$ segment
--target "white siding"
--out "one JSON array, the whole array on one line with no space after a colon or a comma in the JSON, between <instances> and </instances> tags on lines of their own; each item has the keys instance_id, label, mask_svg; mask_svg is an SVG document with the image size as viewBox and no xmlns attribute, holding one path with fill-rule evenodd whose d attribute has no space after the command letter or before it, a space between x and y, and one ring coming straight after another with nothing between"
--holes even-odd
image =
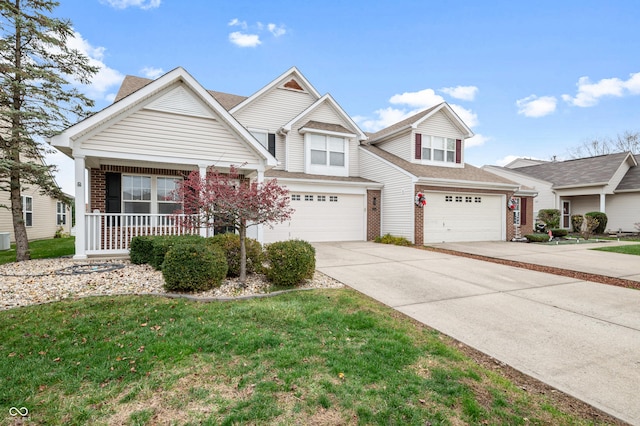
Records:
<instances>
[{"instance_id":1,"label":"white siding","mask_svg":"<svg viewBox=\"0 0 640 426\"><path fill-rule=\"evenodd\" d=\"M542 209L559 209L560 207L556 205L556 197L551 188L551 183L542 181L528 177L519 173L513 173L507 170L501 168L487 167L483 167L484 170L505 178L509 179L522 185L538 192L538 194L534 199L534 204L533 209L534 219L537 218L538 211Z\"/></svg>"},{"instance_id":2,"label":"white siding","mask_svg":"<svg viewBox=\"0 0 640 426\"><path fill-rule=\"evenodd\" d=\"M32 226L26 228L29 240L44 239L53 238L58 228L56 221L56 200L46 196L40 195L37 189L32 187L23 191L23 196L31 196L33 200L33 207ZM11 242L15 241L11 211L0 207L0 233L9 232ZM10 205L9 193L4 191L0 193L0 204ZM71 214L67 207L67 225L63 228L63 232L68 234L70 232Z\"/></svg>"},{"instance_id":3,"label":"white siding","mask_svg":"<svg viewBox=\"0 0 640 426\"><path fill-rule=\"evenodd\" d=\"M410 132L406 132L395 138L381 143L376 145L376 146L401 158L407 161L412 161L415 159L413 157L415 144L411 141L412 133Z\"/></svg>"},{"instance_id":4,"label":"white siding","mask_svg":"<svg viewBox=\"0 0 640 426\"><path fill-rule=\"evenodd\" d=\"M381 194L381 235L388 233L397 236L402 236L414 242L414 218L413 214L414 204L414 184L410 176L365 150L360 150L361 170L361 177L384 184Z\"/></svg>"},{"instance_id":5,"label":"white siding","mask_svg":"<svg viewBox=\"0 0 640 426\"><path fill-rule=\"evenodd\" d=\"M277 88L268 92L233 115L243 126L268 130L269 132L274 133L317 100L309 93Z\"/></svg>"},{"instance_id":6,"label":"white siding","mask_svg":"<svg viewBox=\"0 0 640 426\"><path fill-rule=\"evenodd\" d=\"M633 193L625 193L606 196L606 212L608 219L608 223L606 228L616 231L621 229L625 232L637 232L640 230L635 227L635 223L640 223L640 191Z\"/></svg>"},{"instance_id":7,"label":"white siding","mask_svg":"<svg viewBox=\"0 0 640 426\"><path fill-rule=\"evenodd\" d=\"M150 110L140 110L84 141L81 146L85 149L141 155L152 155L170 158L176 157L196 160L225 161L238 164L258 161L258 155L242 140L226 126L217 120L198 117L179 115Z\"/></svg>"},{"instance_id":8,"label":"white siding","mask_svg":"<svg viewBox=\"0 0 640 426\"><path fill-rule=\"evenodd\" d=\"M187 115L208 118L215 118L210 109L201 101L194 96L183 86L178 86L163 95L146 106L145 108L150 109L177 114Z\"/></svg>"},{"instance_id":9,"label":"white siding","mask_svg":"<svg viewBox=\"0 0 640 426\"><path fill-rule=\"evenodd\" d=\"M452 121L448 118L444 112L438 111L437 113L425 120L417 127L416 132L430 135L447 137L459 139L464 139L464 135L458 127L454 125Z\"/></svg>"}]
</instances>

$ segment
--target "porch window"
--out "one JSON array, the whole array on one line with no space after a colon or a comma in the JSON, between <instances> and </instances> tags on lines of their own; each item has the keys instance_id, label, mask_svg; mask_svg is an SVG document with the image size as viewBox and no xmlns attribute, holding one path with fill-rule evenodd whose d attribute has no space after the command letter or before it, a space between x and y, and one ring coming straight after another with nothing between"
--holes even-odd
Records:
<instances>
[{"instance_id":1,"label":"porch window","mask_svg":"<svg viewBox=\"0 0 640 426\"><path fill-rule=\"evenodd\" d=\"M30 227L33 226L33 200L31 196L21 196L22 200L23 218L26 227Z\"/></svg>"},{"instance_id":2,"label":"porch window","mask_svg":"<svg viewBox=\"0 0 640 426\"><path fill-rule=\"evenodd\" d=\"M122 185L123 189L124 213L138 213L142 214L147 213L151 213L151 177L147 176L137 176L123 175Z\"/></svg>"},{"instance_id":3,"label":"porch window","mask_svg":"<svg viewBox=\"0 0 640 426\"><path fill-rule=\"evenodd\" d=\"M177 193L178 184L178 180L174 178L158 177L157 180L156 191L158 207L158 214L171 214L183 208Z\"/></svg>"},{"instance_id":4,"label":"porch window","mask_svg":"<svg viewBox=\"0 0 640 426\"><path fill-rule=\"evenodd\" d=\"M66 206L65 204L61 202L57 202L56 209L56 223L59 227L60 226L66 225Z\"/></svg>"}]
</instances>

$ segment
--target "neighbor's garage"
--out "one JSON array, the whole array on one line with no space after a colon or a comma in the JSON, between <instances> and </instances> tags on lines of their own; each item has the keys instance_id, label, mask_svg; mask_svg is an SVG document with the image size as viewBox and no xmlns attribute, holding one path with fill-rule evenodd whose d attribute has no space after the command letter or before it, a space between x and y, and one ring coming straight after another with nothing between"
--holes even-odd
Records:
<instances>
[{"instance_id":1,"label":"neighbor's garage","mask_svg":"<svg viewBox=\"0 0 640 426\"><path fill-rule=\"evenodd\" d=\"M424 243L483 241L495 241L504 240L505 211L504 206L506 202L503 195L499 195L466 193L426 192L426 202L424 214Z\"/></svg>"},{"instance_id":2,"label":"neighbor's garage","mask_svg":"<svg viewBox=\"0 0 640 426\"><path fill-rule=\"evenodd\" d=\"M294 239L301 239L311 242L334 241L363 241L366 237L366 218L365 214L366 200L364 195L356 194L340 194L305 192L291 192L291 207L296 210L290 221L276 226L272 230L266 225L264 229L264 239L266 243Z\"/></svg>"}]
</instances>

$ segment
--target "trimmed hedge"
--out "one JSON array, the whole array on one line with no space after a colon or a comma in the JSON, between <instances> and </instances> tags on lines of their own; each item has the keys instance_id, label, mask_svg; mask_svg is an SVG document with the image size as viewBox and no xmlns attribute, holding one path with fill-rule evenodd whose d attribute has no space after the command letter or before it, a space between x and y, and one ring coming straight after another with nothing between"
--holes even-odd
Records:
<instances>
[{"instance_id":1,"label":"trimmed hedge","mask_svg":"<svg viewBox=\"0 0 640 426\"><path fill-rule=\"evenodd\" d=\"M204 291L220 286L227 273L228 268L225 255L220 248L199 243L185 243L176 245L166 252L162 269L162 273L165 281L164 288L168 291L183 291L187 292Z\"/></svg>"},{"instance_id":2,"label":"trimmed hedge","mask_svg":"<svg viewBox=\"0 0 640 426\"><path fill-rule=\"evenodd\" d=\"M525 235L525 239L526 237L529 242L548 242L550 238L548 234L540 233L536 233L538 234L531 234Z\"/></svg>"},{"instance_id":3,"label":"trimmed hedge","mask_svg":"<svg viewBox=\"0 0 640 426\"><path fill-rule=\"evenodd\" d=\"M302 283L305 279L309 279L313 277L315 269L315 249L310 243L300 240L290 240L286 241L276 242L266 246L266 258L269 265L265 270L266 278L275 285L286 286L294 286Z\"/></svg>"},{"instance_id":4,"label":"trimmed hedge","mask_svg":"<svg viewBox=\"0 0 640 426\"><path fill-rule=\"evenodd\" d=\"M145 264L149 263L152 255L153 243L154 236L136 236L131 239L130 248L130 259L133 264Z\"/></svg>"},{"instance_id":5,"label":"trimmed hedge","mask_svg":"<svg viewBox=\"0 0 640 426\"><path fill-rule=\"evenodd\" d=\"M376 243L391 244L401 246L410 246L411 242L404 237L398 236L394 236L388 233L384 235L376 237L374 240Z\"/></svg>"},{"instance_id":6,"label":"trimmed hedge","mask_svg":"<svg viewBox=\"0 0 640 426\"><path fill-rule=\"evenodd\" d=\"M592 232L595 234L601 234L605 233L606 227L608 221L608 217L605 213L601 212L593 211L595 212L589 212L584 215L590 217L597 219L598 223L598 227Z\"/></svg>"},{"instance_id":7,"label":"trimmed hedge","mask_svg":"<svg viewBox=\"0 0 640 426\"><path fill-rule=\"evenodd\" d=\"M240 275L240 239L239 235L231 233L223 233L207 239L207 243L220 248L225 252L228 265L228 269L227 276L232 277L236 277ZM247 274L261 271L263 259L263 250L261 245L258 241L249 238L245 238L246 260Z\"/></svg>"},{"instance_id":8,"label":"trimmed hedge","mask_svg":"<svg viewBox=\"0 0 640 426\"><path fill-rule=\"evenodd\" d=\"M564 229L551 229L551 230L553 237L564 237L568 235L568 230Z\"/></svg>"},{"instance_id":9,"label":"trimmed hedge","mask_svg":"<svg viewBox=\"0 0 640 426\"><path fill-rule=\"evenodd\" d=\"M198 235L180 235L178 236L157 236L153 237L153 245L151 255L148 263L157 270L161 270L163 262L164 262L166 253L175 246L181 244L201 244L205 242L204 238Z\"/></svg>"}]
</instances>

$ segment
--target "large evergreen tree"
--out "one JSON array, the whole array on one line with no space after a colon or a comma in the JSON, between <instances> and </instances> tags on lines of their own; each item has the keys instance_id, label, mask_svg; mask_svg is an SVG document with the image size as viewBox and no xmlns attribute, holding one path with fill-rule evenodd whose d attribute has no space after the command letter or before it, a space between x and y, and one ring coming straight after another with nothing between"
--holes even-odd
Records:
<instances>
[{"instance_id":1,"label":"large evergreen tree","mask_svg":"<svg viewBox=\"0 0 640 426\"><path fill-rule=\"evenodd\" d=\"M79 118L86 116L94 103L73 87L73 83L88 84L98 69L90 65L89 58L77 51L68 47L67 40L74 35L71 21L53 17L52 12L60 4L56 1L40 0L0 0L0 143L0 190L10 192L10 206L2 206L11 209L16 242L16 261L29 260L28 240L23 215L21 195L26 186L37 186L40 192L62 200L66 198L54 181L52 174L56 166L46 166L42 159L48 148L43 141Z\"/></svg>"}]
</instances>

